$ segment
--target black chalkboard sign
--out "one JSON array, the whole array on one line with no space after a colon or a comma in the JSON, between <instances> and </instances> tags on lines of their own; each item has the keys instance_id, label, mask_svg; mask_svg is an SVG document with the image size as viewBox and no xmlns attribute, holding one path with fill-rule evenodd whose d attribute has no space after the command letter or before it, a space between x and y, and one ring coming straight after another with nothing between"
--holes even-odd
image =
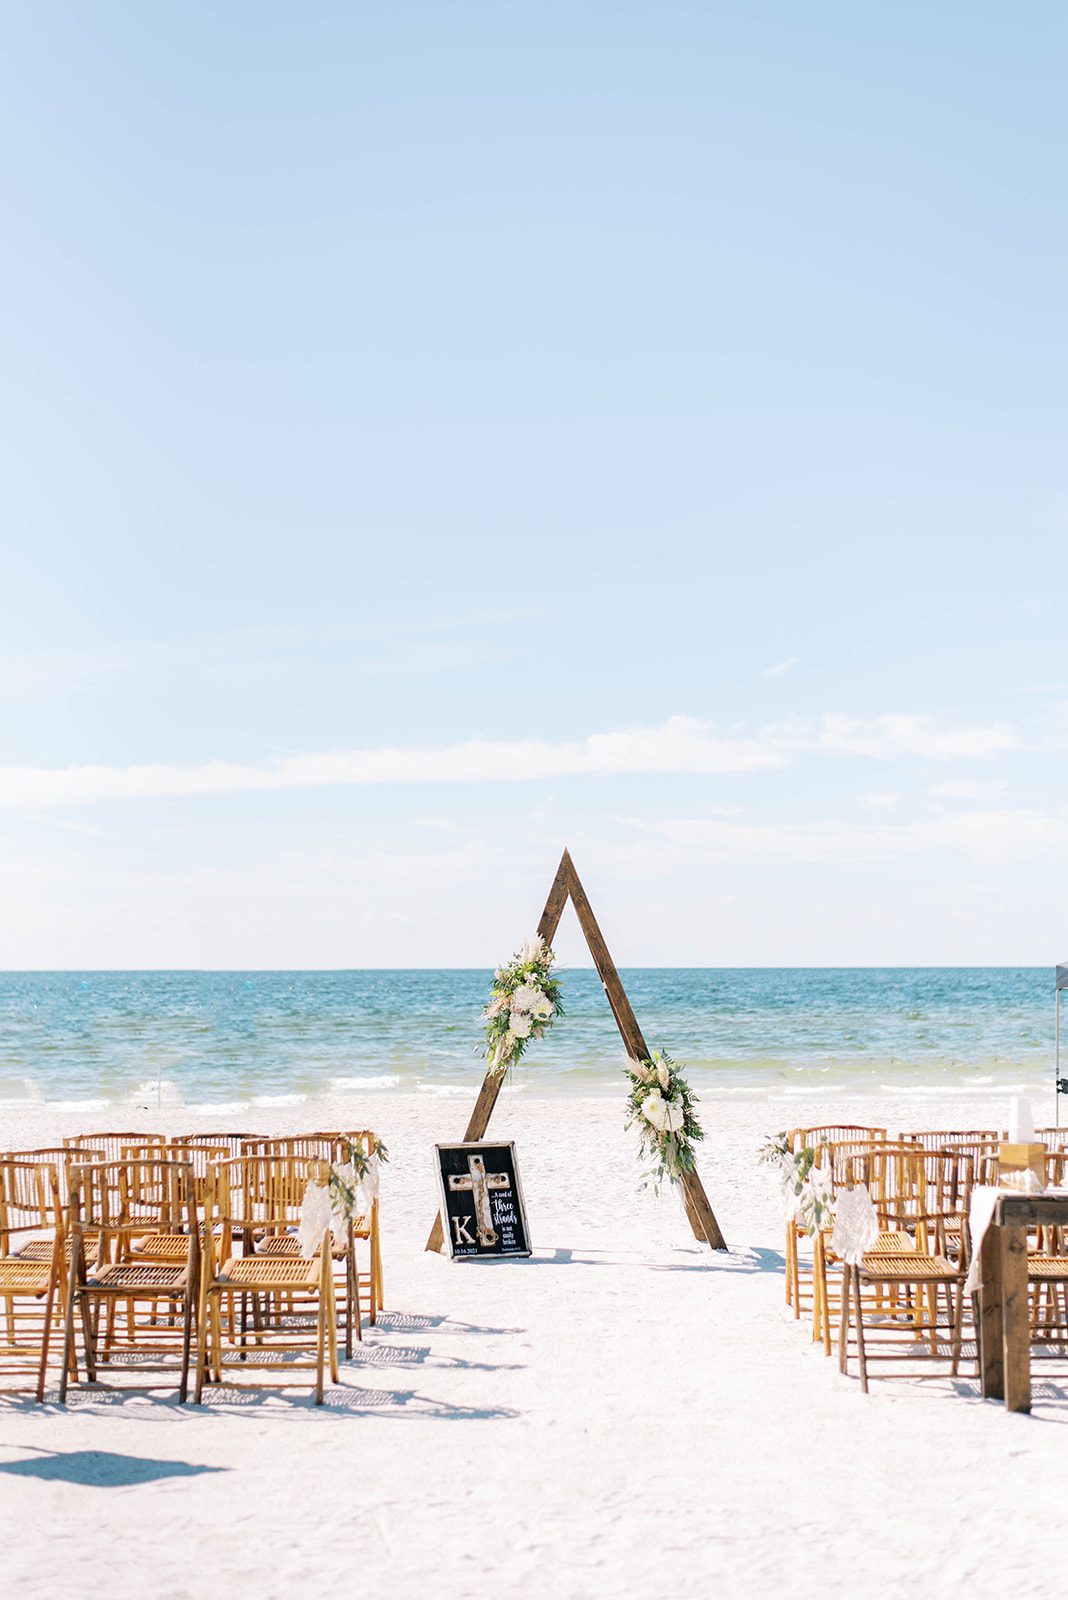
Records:
<instances>
[{"instance_id":1,"label":"black chalkboard sign","mask_svg":"<svg viewBox=\"0 0 1068 1600\"><path fill-rule=\"evenodd\" d=\"M518 1257L531 1255L514 1143L479 1142L436 1145L445 1237L450 1255L455 1259Z\"/></svg>"}]
</instances>

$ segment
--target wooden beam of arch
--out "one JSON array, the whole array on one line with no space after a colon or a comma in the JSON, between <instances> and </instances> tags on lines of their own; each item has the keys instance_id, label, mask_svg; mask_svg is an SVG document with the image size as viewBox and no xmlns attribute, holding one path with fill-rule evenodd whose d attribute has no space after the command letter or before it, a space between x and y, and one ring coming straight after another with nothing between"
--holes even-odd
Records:
<instances>
[{"instance_id":1,"label":"wooden beam of arch","mask_svg":"<svg viewBox=\"0 0 1068 1600\"><path fill-rule=\"evenodd\" d=\"M565 848L536 931L547 944L552 944L567 900L571 900L629 1058L641 1061L651 1055L569 853ZM682 1188L687 1218L698 1241L718 1250L728 1249L699 1176L695 1171L683 1175ZM465 1142L482 1140L485 1134L506 1074L487 1071L464 1135ZM444 1242L440 1212L429 1235L427 1250L440 1251Z\"/></svg>"}]
</instances>

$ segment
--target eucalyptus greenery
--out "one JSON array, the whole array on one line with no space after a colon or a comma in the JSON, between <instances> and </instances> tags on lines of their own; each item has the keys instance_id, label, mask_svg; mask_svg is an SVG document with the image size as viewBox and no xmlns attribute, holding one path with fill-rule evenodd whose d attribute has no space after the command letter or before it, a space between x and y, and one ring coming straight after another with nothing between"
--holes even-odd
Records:
<instances>
[{"instance_id":1,"label":"eucalyptus greenery","mask_svg":"<svg viewBox=\"0 0 1068 1600\"><path fill-rule=\"evenodd\" d=\"M779 1178L784 1211L787 1221L795 1221L810 1237L833 1220L833 1194L829 1176L822 1167L816 1166L816 1150L807 1146L797 1150L792 1149L788 1135L782 1131L774 1138L769 1138L760 1150L760 1161L776 1168Z\"/></svg>"},{"instance_id":2,"label":"eucalyptus greenery","mask_svg":"<svg viewBox=\"0 0 1068 1600\"><path fill-rule=\"evenodd\" d=\"M630 1083L627 1126L637 1128L643 1157L654 1163L646 1178L658 1192L665 1178L672 1183L679 1183L685 1174L695 1170L696 1159L693 1145L705 1136L694 1111L696 1099L678 1066L665 1052L654 1052L653 1057L640 1061L630 1061L625 1069Z\"/></svg>"},{"instance_id":3,"label":"eucalyptus greenery","mask_svg":"<svg viewBox=\"0 0 1068 1600\"><path fill-rule=\"evenodd\" d=\"M349 1222L367 1208L359 1205L361 1190L371 1178L377 1191L377 1164L389 1162L388 1152L382 1141L376 1138L373 1150L369 1153L348 1142L346 1146L346 1160L341 1163L332 1163L329 1170L328 1189L333 1213Z\"/></svg>"},{"instance_id":4,"label":"eucalyptus greenery","mask_svg":"<svg viewBox=\"0 0 1068 1600\"><path fill-rule=\"evenodd\" d=\"M534 936L507 964L496 969L490 996L482 1017L485 1028L485 1050L491 1075L499 1075L517 1062L530 1042L544 1036L557 1016L563 1015L559 982L551 973L556 956L540 936Z\"/></svg>"}]
</instances>

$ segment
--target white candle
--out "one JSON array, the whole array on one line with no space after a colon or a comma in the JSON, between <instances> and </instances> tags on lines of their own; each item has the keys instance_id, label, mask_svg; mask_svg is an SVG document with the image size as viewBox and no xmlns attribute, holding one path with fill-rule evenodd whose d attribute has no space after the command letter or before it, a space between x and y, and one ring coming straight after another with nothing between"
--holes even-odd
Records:
<instances>
[{"instance_id":1,"label":"white candle","mask_svg":"<svg viewBox=\"0 0 1068 1600\"><path fill-rule=\"evenodd\" d=\"M1008 1134L1010 1143L1031 1143L1035 1142L1034 1122L1029 1102L1025 1096L1015 1096L1010 1103Z\"/></svg>"}]
</instances>

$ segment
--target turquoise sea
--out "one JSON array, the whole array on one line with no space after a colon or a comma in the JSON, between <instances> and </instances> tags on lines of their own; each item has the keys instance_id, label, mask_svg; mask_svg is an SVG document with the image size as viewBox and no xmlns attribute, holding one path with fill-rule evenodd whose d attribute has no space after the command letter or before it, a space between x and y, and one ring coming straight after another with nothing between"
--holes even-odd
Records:
<instances>
[{"instance_id":1,"label":"turquoise sea","mask_svg":"<svg viewBox=\"0 0 1068 1600\"><path fill-rule=\"evenodd\" d=\"M293 1103L331 1090L410 1089L443 1094L473 1092L481 1076L479 1014L491 976L480 970L360 970L316 972L58 972L0 974L0 1099L78 1105L164 1103L198 1109ZM698 1094L799 1093L885 1090L889 1092L1051 1089L1053 1077L1053 968L889 968L885 969L640 969L621 974L648 1042L687 1063ZM514 1077L521 1091L619 1093L622 1052L599 982L591 970L562 972L566 1012L547 1038L532 1048Z\"/></svg>"}]
</instances>

